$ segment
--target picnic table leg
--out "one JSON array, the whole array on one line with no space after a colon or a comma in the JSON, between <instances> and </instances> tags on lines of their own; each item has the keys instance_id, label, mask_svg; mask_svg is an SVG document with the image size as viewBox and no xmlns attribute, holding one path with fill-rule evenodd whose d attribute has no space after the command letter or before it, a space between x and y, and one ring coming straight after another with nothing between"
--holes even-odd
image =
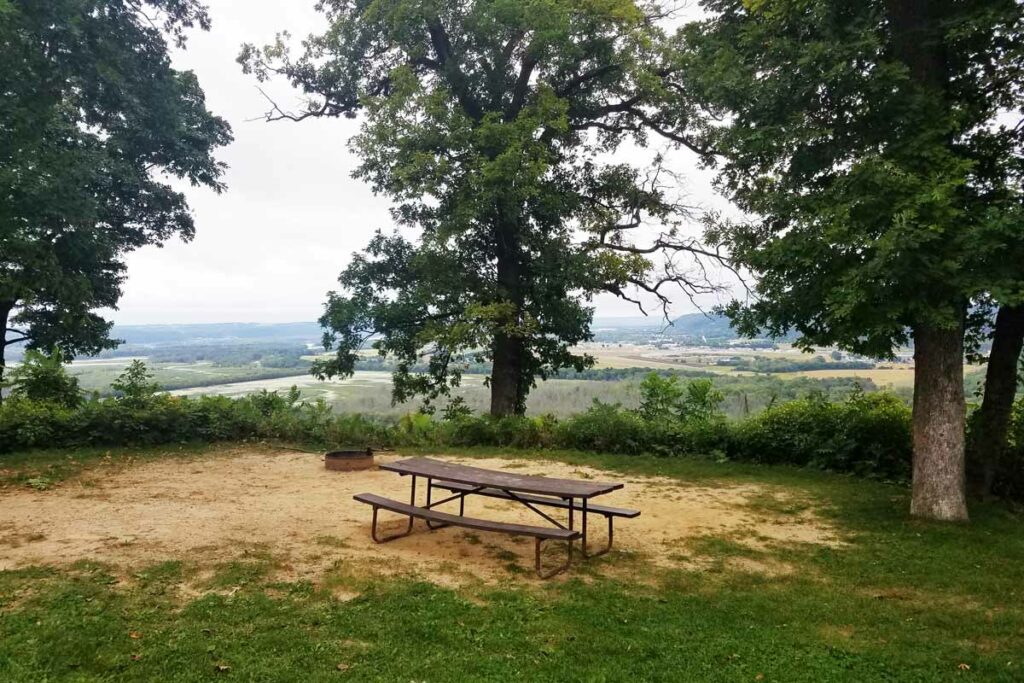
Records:
<instances>
[{"instance_id":1,"label":"picnic table leg","mask_svg":"<svg viewBox=\"0 0 1024 683\"><path fill-rule=\"evenodd\" d=\"M607 544L605 548L595 553L589 552L587 541L588 513L588 503L586 498L582 498L582 534L581 547L582 555L586 558L594 558L605 554L610 551L613 541L613 519L611 515L605 515L608 524L607 539ZM570 506L570 525L572 517L572 509Z\"/></svg>"},{"instance_id":2,"label":"picnic table leg","mask_svg":"<svg viewBox=\"0 0 1024 683\"><path fill-rule=\"evenodd\" d=\"M432 491L433 489L432 478L428 478L427 485L427 497L426 506L428 509L432 507ZM444 523L439 524L431 521L432 520L424 520L429 529L434 530L444 528L450 526L450 524ZM460 500L460 516L462 516L463 504Z\"/></svg>"},{"instance_id":3,"label":"picnic table leg","mask_svg":"<svg viewBox=\"0 0 1024 683\"><path fill-rule=\"evenodd\" d=\"M403 537L411 533L415 517L409 516L407 528L404 532L384 537L378 537L377 529L378 511L378 506L373 506L371 533L372 539L377 543L381 543ZM413 475L411 481L411 486L410 505L415 505L416 483L417 476Z\"/></svg>"},{"instance_id":4,"label":"picnic table leg","mask_svg":"<svg viewBox=\"0 0 1024 683\"><path fill-rule=\"evenodd\" d=\"M541 550L542 538L535 538L535 567L538 576L543 579L548 579L564 571L570 567L572 558L572 541L567 541L567 558L565 563L546 573L542 572L541 565Z\"/></svg>"}]
</instances>

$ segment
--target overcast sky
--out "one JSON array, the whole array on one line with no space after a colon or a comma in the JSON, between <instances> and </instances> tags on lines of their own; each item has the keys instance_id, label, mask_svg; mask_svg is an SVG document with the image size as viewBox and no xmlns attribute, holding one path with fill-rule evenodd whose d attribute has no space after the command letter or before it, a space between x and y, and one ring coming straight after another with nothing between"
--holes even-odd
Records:
<instances>
[{"instance_id":1,"label":"overcast sky","mask_svg":"<svg viewBox=\"0 0 1024 683\"><path fill-rule=\"evenodd\" d=\"M335 288L337 277L355 251L362 249L376 228L391 226L386 197L375 197L364 183L350 177L357 161L345 144L359 122L340 119L268 123L258 119L268 107L253 78L243 75L235 60L242 42L265 44L280 30L289 30L296 39L325 28L325 19L313 10L313 0L208 0L214 26L209 33L192 32L186 51L174 54L176 68L195 70L205 91L209 108L231 123L236 141L217 155L231 167L225 178L229 191L219 196L206 190L187 190L196 221L197 237L188 245L175 240L162 248L148 247L128 257L128 280L119 310L109 315L120 324L215 322L282 322L312 320L320 316L326 292ZM694 168L694 159L679 154L672 158L672 167L686 173L684 192L689 202L702 206L721 205L711 192L708 174ZM609 296L596 299L598 316L637 316L636 307ZM269 91L279 102L294 102L298 95L283 83L270 85ZM674 314L696 310L682 295Z\"/></svg>"}]
</instances>

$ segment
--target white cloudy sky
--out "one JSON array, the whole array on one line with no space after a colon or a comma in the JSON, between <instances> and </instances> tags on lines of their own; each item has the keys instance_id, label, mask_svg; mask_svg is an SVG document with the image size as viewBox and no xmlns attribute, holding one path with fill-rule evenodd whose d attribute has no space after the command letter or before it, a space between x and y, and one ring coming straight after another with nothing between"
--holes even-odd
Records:
<instances>
[{"instance_id":1,"label":"white cloudy sky","mask_svg":"<svg viewBox=\"0 0 1024 683\"><path fill-rule=\"evenodd\" d=\"M311 320L319 316L325 296L353 253L363 247L376 228L390 226L387 198L374 196L362 182L349 177L357 162L345 144L359 122L339 120L267 123L258 119L267 107L252 78L244 75L235 60L242 42L267 43L278 31L288 30L297 38L324 28L324 19L312 9L313 0L208 0L214 25L210 33L193 32L186 51L175 54L176 67L197 72L212 111L230 120L236 141L218 155L231 167L225 179L230 189L220 197L206 190L188 190L197 225L197 237L188 245L175 241L162 248L146 248L129 256L129 277L119 311L109 314L118 324L212 322L277 322ZM673 168L686 172L685 194L691 203L704 206L719 204L710 188L708 174L696 170L693 159L680 155L672 159ZM637 315L633 306L609 296L596 300L598 316ZM269 87L274 97L285 103L297 96L283 83ZM694 307L680 295L674 314L694 311Z\"/></svg>"}]
</instances>

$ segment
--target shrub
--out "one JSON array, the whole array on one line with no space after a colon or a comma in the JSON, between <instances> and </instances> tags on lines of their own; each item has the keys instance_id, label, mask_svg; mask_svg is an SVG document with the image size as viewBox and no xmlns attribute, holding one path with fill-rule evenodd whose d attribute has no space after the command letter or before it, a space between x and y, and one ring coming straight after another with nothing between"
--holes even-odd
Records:
<instances>
[{"instance_id":1,"label":"shrub","mask_svg":"<svg viewBox=\"0 0 1024 683\"><path fill-rule=\"evenodd\" d=\"M639 412L644 419L649 421L677 419L686 421L695 420L710 420L722 417L719 407L724 400L724 395L716 389L710 379L698 379L691 381L684 386L679 383L679 376L662 376L655 372L650 372L640 384L641 398Z\"/></svg>"},{"instance_id":2,"label":"shrub","mask_svg":"<svg viewBox=\"0 0 1024 683\"><path fill-rule=\"evenodd\" d=\"M522 448L546 448L557 444L554 433L557 422L553 416L528 417L524 416L512 416L496 418L489 416L464 416L451 421L443 438L447 444L459 446L488 446Z\"/></svg>"},{"instance_id":3,"label":"shrub","mask_svg":"<svg viewBox=\"0 0 1024 683\"><path fill-rule=\"evenodd\" d=\"M863 394L856 391L845 403L830 403L816 398L802 399L771 407L761 413L739 424L731 444L730 456L738 459L764 463L786 463L902 480L909 477L911 460L910 409L896 397L886 394Z\"/></svg>"},{"instance_id":4,"label":"shrub","mask_svg":"<svg viewBox=\"0 0 1024 683\"><path fill-rule=\"evenodd\" d=\"M23 362L12 371L10 376L11 396L37 402L49 402L63 407L74 408L82 404L83 398L77 379L68 374L65 368L65 359L59 348L55 347L48 355L35 350L26 351Z\"/></svg>"},{"instance_id":5,"label":"shrub","mask_svg":"<svg viewBox=\"0 0 1024 683\"><path fill-rule=\"evenodd\" d=\"M0 407L0 452L47 447L152 445L181 442L268 439L316 445L324 448L409 445L489 446L538 449L554 447L625 454L653 453L666 456L701 455L764 463L785 463L901 480L910 476L910 410L894 395L854 393L845 403L831 403L817 397L774 406L743 422L728 422L712 410L683 411L662 419L645 419L644 413L597 401L586 412L558 421L552 416L491 418L455 412L442 421L424 413L412 413L396 421L353 414L336 415L325 402L302 403L295 389L285 395L263 391L240 398L213 396L188 398L132 391L118 398L89 400L76 409L16 396ZM1014 430L1015 457L1019 459L1024 440L1024 407L1018 404ZM713 406L701 386L691 395L688 388L677 395L682 403L694 397L694 406ZM135 374L145 385L148 381L143 372Z\"/></svg>"},{"instance_id":6,"label":"shrub","mask_svg":"<svg viewBox=\"0 0 1024 683\"><path fill-rule=\"evenodd\" d=\"M632 454L636 454L649 450L649 424L638 413L623 410L619 404L608 404L595 400L591 408L581 414L570 417L560 424L557 430L558 445L572 449Z\"/></svg>"},{"instance_id":7,"label":"shrub","mask_svg":"<svg viewBox=\"0 0 1024 683\"><path fill-rule=\"evenodd\" d=\"M47 447L51 445L66 445L58 441L62 425L68 423L72 411L51 402L35 402L19 396L11 396L0 408L0 452Z\"/></svg>"},{"instance_id":8,"label":"shrub","mask_svg":"<svg viewBox=\"0 0 1024 683\"><path fill-rule=\"evenodd\" d=\"M1000 471L996 483L996 493L1001 496L1019 501L1024 501L1024 398L1015 401L1008 437L1008 448L1000 465Z\"/></svg>"},{"instance_id":9,"label":"shrub","mask_svg":"<svg viewBox=\"0 0 1024 683\"><path fill-rule=\"evenodd\" d=\"M144 406L154 398L160 390L160 385L153 380L153 374L149 372L144 362L135 358L111 385L117 397L129 404L135 406Z\"/></svg>"}]
</instances>

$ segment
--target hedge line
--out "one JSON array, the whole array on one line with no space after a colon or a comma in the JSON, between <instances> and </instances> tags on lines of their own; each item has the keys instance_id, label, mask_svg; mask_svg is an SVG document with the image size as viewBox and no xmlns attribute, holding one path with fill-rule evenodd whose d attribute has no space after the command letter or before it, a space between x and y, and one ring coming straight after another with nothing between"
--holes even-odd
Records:
<instances>
[{"instance_id":1,"label":"hedge line","mask_svg":"<svg viewBox=\"0 0 1024 683\"><path fill-rule=\"evenodd\" d=\"M910 471L910 411L900 399L883 393L858 394L841 403L806 398L774 406L746 420L734 422L717 417L701 420L645 419L637 412L598 402L587 412L562 420L550 416L501 418L463 416L448 420L413 413L397 420L350 414L336 415L323 403L299 403L296 397L262 392L241 398L206 396L193 398L158 395L141 402L108 398L88 401L76 409L21 399L7 400L0 409L0 453L53 447L123 446L267 439L309 444L325 448L348 446L491 446L533 448L560 448L630 454L651 453L669 456L691 455L764 463L788 463L894 480L907 479Z\"/></svg>"}]
</instances>

